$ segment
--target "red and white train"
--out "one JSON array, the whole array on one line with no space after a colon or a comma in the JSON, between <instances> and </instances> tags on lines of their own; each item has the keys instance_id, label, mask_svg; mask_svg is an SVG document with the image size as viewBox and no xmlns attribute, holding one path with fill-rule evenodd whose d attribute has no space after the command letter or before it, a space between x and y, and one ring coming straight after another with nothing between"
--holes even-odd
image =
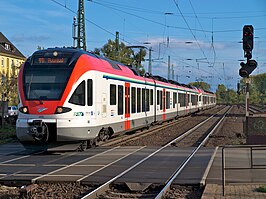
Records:
<instances>
[{"instance_id":1,"label":"red and white train","mask_svg":"<svg viewBox=\"0 0 266 199\"><path fill-rule=\"evenodd\" d=\"M88 143L97 140L106 140L113 134L118 132L131 130L147 126L154 123L194 112L214 106L216 102L215 94L193 87L180 84L174 81L170 81L158 76L139 76L135 70L128 66L78 49L70 48L52 48L35 52L24 64L21 68L19 73L18 84L20 101L19 108L19 114L16 126L16 130L17 136L21 143L26 147L32 144L46 148L54 144L58 145L68 143L80 143L82 148L86 148Z\"/></svg>"}]
</instances>

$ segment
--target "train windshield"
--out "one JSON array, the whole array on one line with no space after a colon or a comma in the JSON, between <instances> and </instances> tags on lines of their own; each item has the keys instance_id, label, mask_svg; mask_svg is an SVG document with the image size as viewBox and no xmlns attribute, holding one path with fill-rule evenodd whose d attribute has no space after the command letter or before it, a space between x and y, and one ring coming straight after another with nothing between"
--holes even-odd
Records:
<instances>
[{"instance_id":1,"label":"train windshield","mask_svg":"<svg viewBox=\"0 0 266 199\"><path fill-rule=\"evenodd\" d=\"M29 62L25 66L23 75L24 87L24 93L27 100L58 100L60 99L65 88L70 75L73 69L65 64L54 64L50 65L44 64L31 65Z\"/></svg>"}]
</instances>

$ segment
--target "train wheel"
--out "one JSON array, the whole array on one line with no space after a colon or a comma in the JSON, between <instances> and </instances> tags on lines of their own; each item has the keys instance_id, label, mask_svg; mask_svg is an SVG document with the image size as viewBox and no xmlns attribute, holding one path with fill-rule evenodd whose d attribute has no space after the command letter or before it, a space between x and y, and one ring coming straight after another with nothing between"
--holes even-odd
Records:
<instances>
[{"instance_id":1,"label":"train wheel","mask_svg":"<svg viewBox=\"0 0 266 199\"><path fill-rule=\"evenodd\" d=\"M85 151L88 147L88 141L85 140L84 142L83 140L78 148L78 151Z\"/></svg>"},{"instance_id":2,"label":"train wheel","mask_svg":"<svg viewBox=\"0 0 266 199\"><path fill-rule=\"evenodd\" d=\"M110 135L110 131L107 129L105 128L100 131L98 136L100 141L105 141L109 139Z\"/></svg>"}]
</instances>

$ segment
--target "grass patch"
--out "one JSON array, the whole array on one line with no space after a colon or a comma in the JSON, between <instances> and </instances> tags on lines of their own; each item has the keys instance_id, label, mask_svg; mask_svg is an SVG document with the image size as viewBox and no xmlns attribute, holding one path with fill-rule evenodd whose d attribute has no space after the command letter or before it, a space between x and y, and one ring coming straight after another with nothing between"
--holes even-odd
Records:
<instances>
[{"instance_id":1,"label":"grass patch","mask_svg":"<svg viewBox=\"0 0 266 199\"><path fill-rule=\"evenodd\" d=\"M0 133L14 133L14 135L16 131L16 127L15 126L6 124L6 125L0 127Z\"/></svg>"},{"instance_id":2,"label":"grass patch","mask_svg":"<svg viewBox=\"0 0 266 199\"><path fill-rule=\"evenodd\" d=\"M8 124L5 125L0 127L0 144L11 142L17 140L16 135L16 129L14 125L6 125Z\"/></svg>"},{"instance_id":3,"label":"grass patch","mask_svg":"<svg viewBox=\"0 0 266 199\"><path fill-rule=\"evenodd\" d=\"M266 193L266 185L263 185L261 186L256 190L259 192Z\"/></svg>"}]
</instances>

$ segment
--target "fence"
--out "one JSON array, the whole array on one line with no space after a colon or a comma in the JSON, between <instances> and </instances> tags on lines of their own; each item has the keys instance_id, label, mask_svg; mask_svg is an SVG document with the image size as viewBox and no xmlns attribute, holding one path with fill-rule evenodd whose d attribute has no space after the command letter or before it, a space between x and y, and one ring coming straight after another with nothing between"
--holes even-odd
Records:
<instances>
[{"instance_id":1,"label":"fence","mask_svg":"<svg viewBox=\"0 0 266 199\"><path fill-rule=\"evenodd\" d=\"M266 165L262 164L255 164L254 161L254 152L252 151L266 151L266 145L229 145L227 146L223 146L222 149L222 182L223 196L225 196L225 171L228 170L239 170L262 169L266 169ZM225 158L225 150L230 148L231 149L249 149L250 157L250 161L249 159L250 164L249 167L226 167Z\"/></svg>"}]
</instances>

